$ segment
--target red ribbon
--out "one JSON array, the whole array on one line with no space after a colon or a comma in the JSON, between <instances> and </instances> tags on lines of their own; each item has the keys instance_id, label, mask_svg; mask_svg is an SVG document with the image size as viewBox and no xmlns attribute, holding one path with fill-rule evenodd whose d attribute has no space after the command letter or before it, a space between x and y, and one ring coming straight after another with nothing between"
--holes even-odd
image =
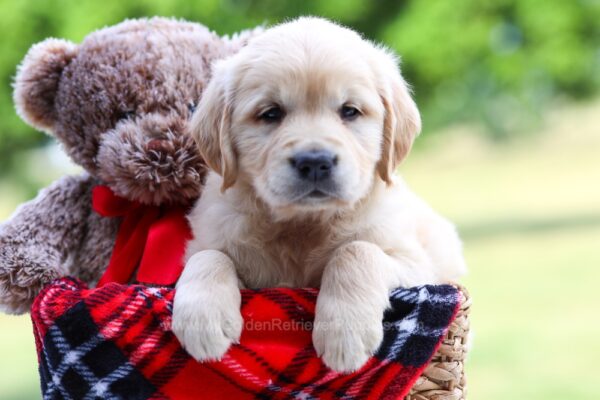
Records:
<instances>
[{"instance_id":1,"label":"red ribbon","mask_svg":"<svg viewBox=\"0 0 600 400\"><path fill-rule=\"evenodd\" d=\"M192 238L191 231L186 219L186 210L182 207L161 207L145 205L119 197L108 186L97 186L93 188L92 199L93 209L99 214L106 217L121 217L122 220L108 267L98 283L98 288L110 282L125 284L131 282L137 267L136 281L141 283L167 286L175 284L183 269L186 242Z\"/></svg>"}]
</instances>

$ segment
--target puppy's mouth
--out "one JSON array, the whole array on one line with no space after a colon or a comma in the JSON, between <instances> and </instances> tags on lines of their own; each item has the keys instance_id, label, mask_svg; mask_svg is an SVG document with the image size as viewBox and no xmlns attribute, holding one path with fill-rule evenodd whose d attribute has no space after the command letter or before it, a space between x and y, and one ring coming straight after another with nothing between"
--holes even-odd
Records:
<instances>
[{"instance_id":1,"label":"puppy's mouth","mask_svg":"<svg viewBox=\"0 0 600 400\"><path fill-rule=\"evenodd\" d=\"M291 200L292 203L303 204L307 204L322 203L337 199L339 196L337 195L335 190L325 188L317 187L313 187L311 188L306 188L299 193L296 194Z\"/></svg>"},{"instance_id":2,"label":"puppy's mouth","mask_svg":"<svg viewBox=\"0 0 600 400\"><path fill-rule=\"evenodd\" d=\"M316 199L321 199L325 198L330 197L330 195L320 190L313 190L313 191L307 194L306 196L307 198Z\"/></svg>"},{"instance_id":3,"label":"puppy's mouth","mask_svg":"<svg viewBox=\"0 0 600 400\"><path fill-rule=\"evenodd\" d=\"M269 191L277 201L272 204L278 207L296 207L312 209L317 208L319 209L333 207L338 207L345 202L342 193L341 188L335 181L319 182L297 182L292 181L280 186L276 189L268 188Z\"/></svg>"}]
</instances>

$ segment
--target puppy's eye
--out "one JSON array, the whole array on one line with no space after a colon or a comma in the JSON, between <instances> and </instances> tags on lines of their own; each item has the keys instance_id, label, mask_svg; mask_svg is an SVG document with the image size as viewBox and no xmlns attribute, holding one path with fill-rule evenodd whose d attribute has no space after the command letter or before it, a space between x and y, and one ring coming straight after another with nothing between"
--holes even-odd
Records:
<instances>
[{"instance_id":1,"label":"puppy's eye","mask_svg":"<svg viewBox=\"0 0 600 400\"><path fill-rule=\"evenodd\" d=\"M361 113L359 109L353 106L346 104L345 104L340 108L339 113L340 113L340 117L344 120L350 121L356 119Z\"/></svg>"},{"instance_id":2,"label":"puppy's eye","mask_svg":"<svg viewBox=\"0 0 600 400\"><path fill-rule=\"evenodd\" d=\"M281 107L277 106L272 106L267 109L258 115L258 119L264 122L270 123L274 123L279 122L284 118L285 114Z\"/></svg>"}]
</instances>

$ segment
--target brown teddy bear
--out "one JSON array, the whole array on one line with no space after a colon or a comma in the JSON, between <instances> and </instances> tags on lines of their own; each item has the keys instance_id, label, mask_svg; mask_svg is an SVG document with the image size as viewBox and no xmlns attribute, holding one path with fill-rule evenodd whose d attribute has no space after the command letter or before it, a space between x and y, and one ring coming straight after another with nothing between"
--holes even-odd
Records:
<instances>
[{"instance_id":1,"label":"brown teddy bear","mask_svg":"<svg viewBox=\"0 0 600 400\"><path fill-rule=\"evenodd\" d=\"M205 167L191 138L185 134L186 125L208 79L212 61L235 52L261 29L247 31L230 38L217 36L202 25L162 18L127 21L92 33L79 45L64 40L48 39L32 47L19 67L15 82L14 98L19 115L28 123L55 136L73 161L85 169L82 175L64 177L41 191L37 198L19 207L11 219L0 226L0 309L9 313L21 313L29 310L32 300L43 286L57 277L70 275L94 285L108 265L122 219L100 216L92 207L92 191L99 185L106 185L112 194L133 204L152 207L186 207L199 196Z\"/></svg>"}]
</instances>

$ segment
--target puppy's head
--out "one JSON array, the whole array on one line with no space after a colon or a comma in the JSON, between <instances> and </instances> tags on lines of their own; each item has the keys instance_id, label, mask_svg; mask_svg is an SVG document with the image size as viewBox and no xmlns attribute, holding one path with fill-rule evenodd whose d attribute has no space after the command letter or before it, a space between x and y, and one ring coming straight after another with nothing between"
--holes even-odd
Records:
<instances>
[{"instance_id":1,"label":"puppy's head","mask_svg":"<svg viewBox=\"0 0 600 400\"><path fill-rule=\"evenodd\" d=\"M223 191L237 182L246 183L274 212L291 217L311 212L351 207L368 194L376 178L389 183L396 166L407 154L420 127L420 115L398 68L396 58L388 51L361 38L357 33L324 20L315 18L301 18L270 29L254 39L237 54L216 64L212 78L203 95L192 121L192 132L208 165L223 177Z\"/></svg>"}]
</instances>

